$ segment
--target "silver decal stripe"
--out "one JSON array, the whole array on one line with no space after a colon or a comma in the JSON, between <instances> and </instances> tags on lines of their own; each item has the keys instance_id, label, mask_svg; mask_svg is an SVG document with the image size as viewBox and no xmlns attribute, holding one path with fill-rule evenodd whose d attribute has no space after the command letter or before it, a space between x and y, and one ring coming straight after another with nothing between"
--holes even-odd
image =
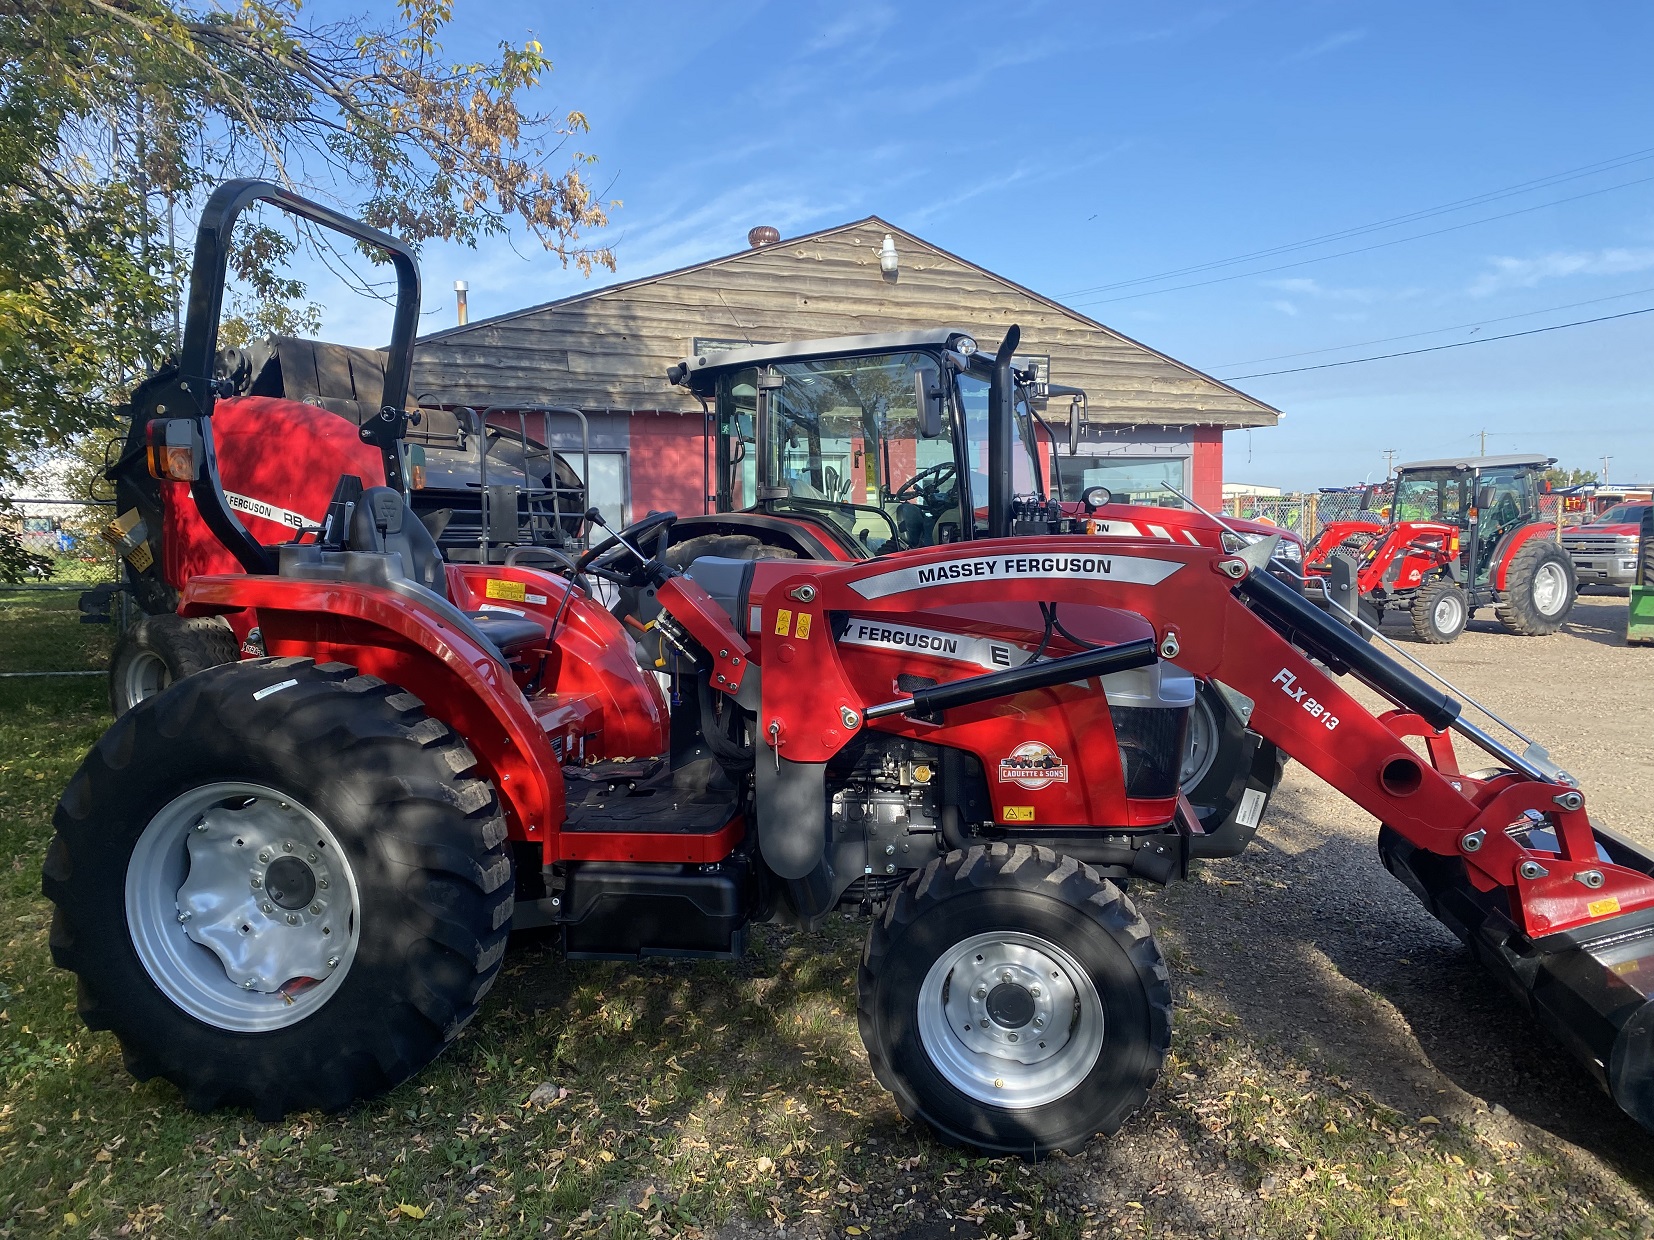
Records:
<instances>
[{"instance_id":1,"label":"silver decal stripe","mask_svg":"<svg viewBox=\"0 0 1654 1240\"><path fill-rule=\"evenodd\" d=\"M978 666L986 670L997 670L1019 666L1030 658L1030 653L1021 647L990 639L884 622L852 618L840 640L840 645L850 645L925 655L930 657Z\"/></svg>"},{"instance_id":2,"label":"silver decal stripe","mask_svg":"<svg viewBox=\"0 0 1654 1240\"><path fill-rule=\"evenodd\" d=\"M864 599L877 599L914 590L965 583L990 586L995 582L1017 580L1092 580L1157 585L1183 566L1179 563L1112 553L1050 552L947 560L890 571L848 585Z\"/></svg>"},{"instance_id":3,"label":"silver decal stripe","mask_svg":"<svg viewBox=\"0 0 1654 1240\"><path fill-rule=\"evenodd\" d=\"M224 494L229 507L239 512L258 517L295 529L299 529L320 524L309 520L301 514L259 500L226 490Z\"/></svg>"}]
</instances>

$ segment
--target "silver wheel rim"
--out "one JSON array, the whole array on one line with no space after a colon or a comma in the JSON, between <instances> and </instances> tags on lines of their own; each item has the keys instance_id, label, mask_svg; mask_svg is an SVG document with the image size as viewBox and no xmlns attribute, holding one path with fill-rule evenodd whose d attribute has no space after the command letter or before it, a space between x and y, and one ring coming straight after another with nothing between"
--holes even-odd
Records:
<instances>
[{"instance_id":1,"label":"silver wheel rim","mask_svg":"<svg viewBox=\"0 0 1654 1240\"><path fill-rule=\"evenodd\" d=\"M1463 611L1462 602L1456 594L1450 592L1442 595L1438 600L1433 611L1433 621L1439 632L1451 632L1459 627Z\"/></svg>"},{"instance_id":2,"label":"silver wheel rim","mask_svg":"<svg viewBox=\"0 0 1654 1240\"><path fill-rule=\"evenodd\" d=\"M338 989L353 962L359 940L359 896L353 870L339 840L317 816L293 799L261 784L220 782L198 787L174 799L151 819L136 844L126 874L125 901L128 929L136 954L152 981L181 1010L213 1027L239 1032L264 1032L292 1026L318 1011Z\"/></svg>"},{"instance_id":3,"label":"silver wheel rim","mask_svg":"<svg viewBox=\"0 0 1654 1240\"><path fill-rule=\"evenodd\" d=\"M127 663L123 682L126 704L130 706L156 695L171 684L171 671L159 655L147 650L138 650Z\"/></svg>"},{"instance_id":4,"label":"silver wheel rim","mask_svg":"<svg viewBox=\"0 0 1654 1240\"><path fill-rule=\"evenodd\" d=\"M1548 562L1539 566L1534 576L1532 586L1532 601L1535 608L1540 614L1548 617L1556 615L1564 606L1567 595L1567 582L1561 566L1553 562Z\"/></svg>"},{"instance_id":5,"label":"silver wheel rim","mask_svg":"<svg viewBox=\"0 0 1654 1240\"><path fill-rule=\"evenodd\" d=\"M1215 760L1220 730L1207 696L1203 693L1196 696L1194 706L1189 714L1187 742L1180 775L1180 790L1186 795L1190 795L1210 771Z\"/></svg>"},{"instance_id":6,"label":"silver wheel rim","mask_svg":"<svg viewBox=\"0 0 1654 1240\"><path fill-rule=\"evenodd\" d=\"M920 986L917 1009L919 1038L932 1064L950 1085L975 1101L1013 1110L1037 1107L1068 1095L1086 1079L1101 1053L1104 1036L1103 1008L1095 983L1069 952L1048 940L1023 932L997 931L973 936L952 946L933 963Z\"/></svg>"}]
</instances>

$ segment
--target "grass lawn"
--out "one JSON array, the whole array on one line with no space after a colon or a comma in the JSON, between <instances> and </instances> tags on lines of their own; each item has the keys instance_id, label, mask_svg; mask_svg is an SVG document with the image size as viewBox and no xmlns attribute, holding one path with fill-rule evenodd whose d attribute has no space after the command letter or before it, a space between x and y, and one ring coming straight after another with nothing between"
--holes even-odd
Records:
<instances>
[{"instance_id":1,"label":"grass lawn","mask_svg":"<svg viewBox=\"0 0 1654 1240\"><path fill-rule=\"evenodd\" d=\"M1346 1082L1256 1045L1221 1012L1181 997L1174 1055L1148 1108L1113 1139L1040 1165L971 1159L912 1130L871 1078L855 1031L853 977L865 925L839 915L813 935L759 928L741 964L566 964L548 939L517 941L483 1013L445 1057L393 1093L335 1116L305 1115L268 1125L236 1111L202 1117L185 1109L170 1084L131 1080L112 1036L86 1032L75 1013L73 979L51 967L39 874L56 797L106 720L104 681L93 678L0 681L0 1236L563 1236L752 1235L962 1237L1211 1234L1398 1236L1646 1234L1643 1214L1619 1200L1582 1198L1566 1161L1466 1125L1387 1112ZM74 595L0 593L0 671L95 667L107 656L108 630L75 624Z\"/></svg>"}]
</instances>

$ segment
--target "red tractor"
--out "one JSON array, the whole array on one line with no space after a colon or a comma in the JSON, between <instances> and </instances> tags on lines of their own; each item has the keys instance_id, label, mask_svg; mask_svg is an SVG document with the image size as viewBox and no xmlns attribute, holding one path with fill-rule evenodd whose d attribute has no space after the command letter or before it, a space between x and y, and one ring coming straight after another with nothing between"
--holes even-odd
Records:
<instances>
[{"instance_id":1,"label":"red tractor","mask_svg":"<svg viewBox=\"0 0 1654 1240\"><path fill-rule=\"evenodd\" d=\"M1578 594L1573 561L1556 539L1554 526L1537 515L1543 474L1555 458L1511 455L1418 462L1401 466L1395 477L1388 520L1366 511L1352 520L1329 522L1308 551L1308 573L1319 586L1348 606L1343 578L1350 569L1362 619L1376 628L1386 610L1407 611L1418 639L1436 645L1456 640L1477 608L1493 605L1502 625L1519 635L1548 635L1562 628Z\"/></svg>"},{"instance_id":2,"label":"red tractor","mask_svg":"<svg viewBox=\"0 0 1654 1240\"><path fill-rule=\"evenodd\" d=\"M259 197L326 219L272 186L235 181L208 201L181 367L144 394L152 466L190 487L203 515L246 571L191 579L180 606L186 617L254 611L270 654L190 675L133 708L99 740L63 792L44 869L55 961L78 975L83 1019L118 1036L135 1075L172 1080L192 1107L247 1106L269 1120L305 1108L335 1109L408 1079L478 1015L514 927L555 929L570 957L739 956L750 925L768 920L812 926L841 906L873 913L857 982L859 1026L875 1072L905 1114L951 1142L1028 1158L1112 1131L1147 1097L1171 1041L1167 964L1122 884L1181 878L1204 832L1176 783L1197 678L1224 685L1256 730L1377 817L1383 862L1490 966L1632 1116L1654 1124L1654 860L1588 817L1583 792L1534 745L1517 753L1465 717L1464 709L1265 571L1275 546L1043 535L946 543L855 561L698 557L679 570L662 556L676 518L654 513L581 554L574 571L446 561L401 489L341 478L320 528L271 547L251 538L221 491L213 451L214 388L197 380L211 354L228 224ZM653 597L661 611L636 637L590 596L599 580ZM403 414L391 404L370 433L389 477L403 476ZM1452 733L1487 752L1494 765L1471 774L1457 767ZM1393 704L1377 718L1337 682L1348 674ZM376 240L400 266L412 261L389 237ZM1003 403L990 433L1010 431Z\"/></svg>"}]
</instances>

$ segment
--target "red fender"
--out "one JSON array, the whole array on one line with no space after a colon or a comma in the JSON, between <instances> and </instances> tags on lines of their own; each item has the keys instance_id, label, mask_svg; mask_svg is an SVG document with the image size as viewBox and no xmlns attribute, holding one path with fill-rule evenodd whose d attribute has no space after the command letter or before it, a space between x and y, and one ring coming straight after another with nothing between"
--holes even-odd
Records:
<instances>
[{"instance_id":1,"label":"red fender","mask_svg":"<svg viewBox=\"0 0 1654 1240\"><path fill-rule=\"evenodd\" d=\"M344 582L316 582L265 576L210 576L193 578L185 588L180 615L210 615L254 608L270 655L305 655L319 662L339 661L403 687L422 699L433 714L463 737L502 799L512 837L537 841L555 838L565 816L560 764L548 738L504 665L434 609L411 597L376 587Z\"/></svg>"},{"instance_id":2,"label":"red fender","mask_svg":"<svg viewBox=\"0 0 1654 1240\"><path fill-rule=\"evenodd\" d=\"M1548 538L1554 535L1555 527L1549 523L1531 523L1517 529L1505 539L1505 545L1501 547L1498 561L1491 576L1491 583L1494 589L1504 592L1509 568L1517 553L1526 543L1536 537Z\"/></svg>"}]
</instances>

